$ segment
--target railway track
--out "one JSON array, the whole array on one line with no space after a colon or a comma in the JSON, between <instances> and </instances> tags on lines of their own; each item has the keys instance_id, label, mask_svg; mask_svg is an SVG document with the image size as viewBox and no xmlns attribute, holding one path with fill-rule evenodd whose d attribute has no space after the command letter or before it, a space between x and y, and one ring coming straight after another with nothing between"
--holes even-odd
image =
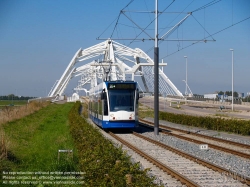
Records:
<instances>
[{"instance_id":1,"label":"railway track","mask_svg":"<svg viewBox=\"0 0 250 187\"><path fill-rule=\"evenodd\" d=\"M235 155L248 159L250 159L250 154L249 154L245 152L250 152L250 146L246 144L242 144L240 143L213 137L195 133L171 127L167 127L163 125L159 125L160 129L162 130L161 133L173 136L193 143L202 144L207 144L209 147L222 151ZM146 120L140 119L140 124L149 127L153 128L152 127L154 123L151 122ZM222 145L218 145L218 142L224 143ZM208 140L212 140L211 144ZM201 139L202 137L203 141ZM243 150L241 149L244 148Z\"/></svg>"},{"instance_id":2,"label":"railway track","mask_svg":"<svg viewBox=\"0 0 250 187\"><path fill-rule=\"evenodd\" d=\"M123 139L131 139L126 137L122 138L117 136L116 139L121 142L128 147L147 159L162 170L173 176L183 184L190 186L213 186L222 183L222 179L225 186L225 182L231 183L227 185L242 186L245 184L250 186L250 179L246 177L245 173L239 174L215 165L193 156L169 147L163 144L158 143L151 139L147 139L139 134L134 133L132 134L141 140L132 141L132 145ZM220 146L215 145L210 143L198 140L194 140L193 138L187 136L193 135L188 131L179 131L175 133L173 131L180 129L177 129L165 127L161 125L162 133L177 137L194 143L201 144L208 144L212 148L218 149L236 155L249 159L250 159L250 155L249 154L236 151ZM134 143L140 141L142 142L142 138L144 142L147 141L146 145L153 144L148 147L153 147L157 145L157 148L150 148L151 150L155 149L153 152L157 153L157 155L149 151L144 147L142 150ZM175 160L181 161L177 164L177 168L176 166ZM163 158L158 158L158 151L162 157ZM118 135L109 133L114 137ZM243 143L244 149L248 149ZM226 182L223 178L225 177L227 178ZM140 145L144 146L145 142ZM170 130L173 132L165 132ZM236 172L242 172L237 170L236 170ZM147 121L147 123L152 123ZM176 160L171 159L173 158ZM245 164L248 165L248 163Z\"/></svg>"},{"instance_id":3,"label":"railway track","mask_svg":"<svg viewBox=\"0 0 250 187\"><path fill-rule=\"evenodd\" d=\"M151 162L155 165L187 186L220 186L226 185L241 186L245 186L250 185L250 178L242 178L242 176L232 173L228 170L220 167L188 154L149 138L135 132L132 134L114 134L111 132L109 132L110 135L137 153ZM223 179L227 178L227 181Z\"/></svg>"},{"instance_id":4,"label":"railway track","mask_svg":"<svg viewBox=\"0 0 250 187\"><path fill-rule=\"evenodd\" d=\"M148 154L143 151L139 149L135 146L116 135L111 132L108 133L112 136L112 137L116 139L126 146L134 151L138 154L146 159L151 162L162 170L164 171L181 182L181 183L187 185L185 186L194 187L200 186L199 185L192 181L186 178L186 177L175 171L169 167L163 164L162 162L158 161L154 158Z\"/></svg>"}]
</instances>

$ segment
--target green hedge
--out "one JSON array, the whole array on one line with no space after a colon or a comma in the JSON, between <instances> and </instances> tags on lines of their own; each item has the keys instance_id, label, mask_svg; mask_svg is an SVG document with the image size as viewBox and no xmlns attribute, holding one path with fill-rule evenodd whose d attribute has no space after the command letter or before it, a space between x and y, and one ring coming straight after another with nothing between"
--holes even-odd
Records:
<instances>
[{"instance_id":1,"label":"green hedge","mask_svg":"<svg viewBox=\"0 0 250 187\"><path fill-rule=\"evenodd\" d=\"M126 174L131 174L133 177L133 183L129 186L158 186L153 183L154 178L146 176L147 170L139 170L140 166L139 163L133 164L130 162L130 158L123 152L121 148L118 148L113 145L111 141L103 137L101 133L91 125L87 123L85 119L79 115L79 109L81 106L80 102L77 102L72 109L69 114L70 129L75 141L79 154L79 162L81 171L86 173L84 176L84 181L86 182L86 186L126 186ZM116 164L119 159L120 163ZM86 106L83 108L87 108Z\"/></svg>"},{"instance_id":2,"label":"green hedge","mask_svg":"<svg viewBox=\"0 0 250 187\"><path fill-rule=\"evenodd\" d=\"M206 128L206 129L213 130L229 132L239 134L246 135L250 135L250 121L242 120L231 119L217 118L198 116L191 116L183 114L177 114L159 111L159 119L164 120L175 123L191 126Z\"/></svg>"}]
</instances>

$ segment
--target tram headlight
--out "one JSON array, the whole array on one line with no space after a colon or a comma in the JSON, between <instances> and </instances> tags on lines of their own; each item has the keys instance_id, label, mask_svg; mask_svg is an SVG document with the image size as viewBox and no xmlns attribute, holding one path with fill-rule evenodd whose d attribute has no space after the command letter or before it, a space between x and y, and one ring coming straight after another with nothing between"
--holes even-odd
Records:
<instances>
[{"instance_id":1,"label":"tram headlight","mask_svg":"<svg viewBox=\"0 0 250 187\"><path fill-rule=\"evenodd\" d=\"M134 114L130 114L129 118L130 120L134 119Z\"/></svg>"},{"instance_id":2,"label":"tram headlight","mask_svg":"<svg viewBox=\"0 0 250 187\"><path fill-rule=\"evenodd\" d=\"M110 118L111 120L115 120L115 118L114 114L110 114Z\"/></svg>"}]
</instances>

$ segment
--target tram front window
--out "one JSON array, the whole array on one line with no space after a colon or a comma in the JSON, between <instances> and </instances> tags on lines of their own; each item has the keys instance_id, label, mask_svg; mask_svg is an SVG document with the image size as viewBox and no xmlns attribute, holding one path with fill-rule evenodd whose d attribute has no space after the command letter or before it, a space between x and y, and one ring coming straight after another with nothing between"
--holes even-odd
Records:
<instances>
[{"instance_id":1,"label":"tram front window","mask_svg":"<svg viewBox=\"0 0 250 187\"><path fill-rule=\"evenodd\" d=\"M133 90L109 90L109 97L110 107L110 111L121 111L119 110L128 111L134 111L134 103L135 91Z\"/></svg>"}]
</instances>

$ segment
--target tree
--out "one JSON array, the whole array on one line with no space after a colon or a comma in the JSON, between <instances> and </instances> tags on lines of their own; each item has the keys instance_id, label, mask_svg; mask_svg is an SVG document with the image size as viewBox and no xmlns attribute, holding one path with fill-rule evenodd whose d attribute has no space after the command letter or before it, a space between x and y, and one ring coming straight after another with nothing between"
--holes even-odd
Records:
<instances>
[{"instance_id":1,"label":"tree","mask_svg":"<svg viewBox=\"0 0 250 187\"><path fill-rule=\"evenodd\" d=\"M222 91L218 92L218 95L224 95L224 93L225 92Z\"/></svg>"},{"instance_id":2,"label":"tree","mask_svg":"<svg viewBox=\"0 0 250 187\"><path fill-rule=\"evenodd\" d=\"M226 92L221 91L217 94L222 95L224 94L228 96L232 96L232 91L224 91ZM238 97L238 95L239 97L238 92L234 91L234 92L233 96L236 97Z\"/></svg>"}]
</instances>

